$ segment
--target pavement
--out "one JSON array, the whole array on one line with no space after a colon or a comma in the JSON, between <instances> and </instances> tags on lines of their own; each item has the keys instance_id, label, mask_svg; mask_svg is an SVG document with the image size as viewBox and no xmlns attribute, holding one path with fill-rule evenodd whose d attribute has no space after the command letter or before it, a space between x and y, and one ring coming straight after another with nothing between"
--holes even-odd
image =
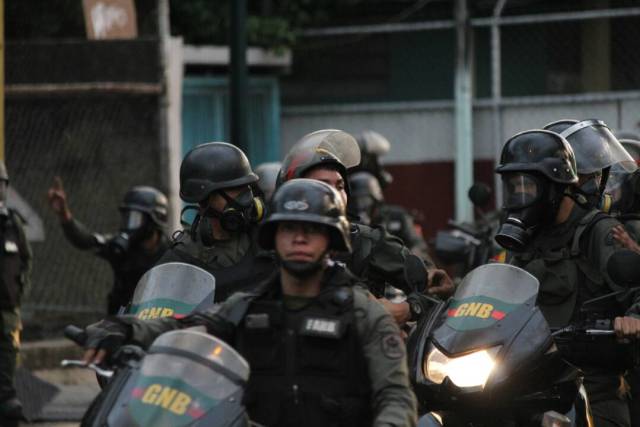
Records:
<instances>
[{"instance_id":1,"label":"pavement","mask_svg":"<svg viewBox=\"0 0 640 427\"><path fill-rule=\"evenodd\" d=\"M60 390L51 401L47 403L43 409L40 417L32 423L21 423L20 427L32 426L43 427L67 427L78 426L82 416L91 402L100 390L94 372L79 368L60 368L60 360L65 359L78 359L81 355L81 349L67 340L61 339L32 342L23 344L21 355L23 366L38 378L54 385Z\"/></svg>"}]
</instances>

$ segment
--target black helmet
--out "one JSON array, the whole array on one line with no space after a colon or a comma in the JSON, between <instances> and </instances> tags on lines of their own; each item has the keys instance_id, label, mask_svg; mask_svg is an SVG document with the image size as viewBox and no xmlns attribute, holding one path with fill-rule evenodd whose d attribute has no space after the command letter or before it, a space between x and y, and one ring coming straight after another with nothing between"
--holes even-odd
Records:
<instances>
[{"instance_id":1,"label":"black helmet","mask_svg":"<svg viewBox=\"0 0 640 427\"><path fill-rule=\"evenodd\" d=\"M361 162L353 171L365 171L373 174L378 179L381 186L385 187L393 181L393 178L389 172L385 171L380 163L380 157L388 153L390 149L390 142L383 135L371 130L367 130L355 136L361 152Z\"/></svg>"},{"instance_id":2,"label":"black helmet","mask_svg":"<svg viewBox=\"0 0 640 427\"><path fill-rule=\"evenodd\" d=\"M195 203L203 201L213 192L217 190L251 184L258 181L258 176L252 172L248 158L240 149L228 143L222 142L212 142L197 146L187 153L182 162L180 169L180 198L189 203Z\"/></svg>"},{"instance_id":3,"label":"black helmet","mask_svg":"<svg viewBox=\"0 0 640 427\"><path fill-rule=\"evenodd\" d=\"M347 170L359 164L360 160L360 152L356 140L349 134L339 130L330 129L317 131L306 135L294 145L285 157L276 184L276 188L291 179L303 177L305 173L320 165L332 165L343 177L348 194Z\"/></svg>"},{"instance_id":4,"label":"black helmet","mask_svg":"<svg viewBox=\"0 0 640 427\"><path fill-rule=\"evenodd\" d=\"M154 223L162 228L167 225L168 213L168 201L166 196L160 191L155 188L148 186L135 186L126 192L122 202L119 208L122 211L139 211L148 214Z\"/></svg>"},{"instance_id":5,"label":"black helmet","mask_svg":"<svg viewBox=\"0 0 640 427\"><path fill-rule=\"evenodd\" d=\"M327 184L320 181L309 179L295 179L282 185L275 193L272 200L272 209L271 214L261 226L258 235L258 242L264 249L273 249L276 229L279 222L290 221L308 222L327 226L330 233L330 249L347 252L351 251L349 222L346 217L346 208L342 199L336 190Z\"/></svg>"},{"instance_id":6,"label":"black helmet","mask_svg":"<svg viewBox=\"0 0 640 427\"><path fill-rule=\"evenodd\" d=\"M5 163L5 162L0 160L0 180L9 182L9 177Z\"/></svg>"},{"instance_id":7,"label":"black helmet","mask_svg":"<svg viewBox=\"0 0 640 427\"><path fill-rule=\"evenodd\" d=\"M579 120L571 119L562 119L546 124L543 128L543 130L548 130L559 134L570 127L579 122Z\"/></svg>"},{"instance_id":8,"label":"black helmet","mask_svg":"<svg viewBox=\"0 0 640 427\"><path fill-rule=\"evenodd\" d=\"M351 197L371 197L376 202L381 202L384 200L383 193L378 180L374 175L368 172L363 171L354 173L349 176L349 182L351 190Z\"/></svg>"},{"instance_id":9,"label":"black helmet","mask_svg":"<svg viewBox=\"0 0 640 427\"><path fill-rule=\"evenodd\" d=\"M578 180L575 156L571 147L565 139L555 132L544 130L529 130L517 134L509 139L505 144L502 150L500 163L496 170L499 174L511 172L538 172L554 182L564 184L576 184Z\"/></svg>"}]
</instances>

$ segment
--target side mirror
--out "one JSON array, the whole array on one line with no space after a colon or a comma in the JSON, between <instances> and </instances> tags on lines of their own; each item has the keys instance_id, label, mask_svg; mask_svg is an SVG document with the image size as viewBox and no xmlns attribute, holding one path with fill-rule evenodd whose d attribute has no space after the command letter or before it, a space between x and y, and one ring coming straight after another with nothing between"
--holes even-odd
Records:
<instances>
[{"instance_id":1,"label":"side mirror","mask_svg":"<svg viewBox=\"0 0 640 427\"><path fill-rule=\"evenodd\" d=\"M610 257L607 263L606 269L609 276L618 286L631 288L630 287L640 286L640 254L630 250L625 249L616 252Z\"/></svg>"},{"instance_id":2,"label":"side mirror","mask_svg":"<svg viewBox=\"0 0 640 427\"><path fill-rule=\"evenodd\" d=\"M492 194L492 190L487 184L481 183L476 183L470 187L468 192L468 196L472 203L477 207L482 207L488 204L490 200Z\"/></svg>"}]
</instances>

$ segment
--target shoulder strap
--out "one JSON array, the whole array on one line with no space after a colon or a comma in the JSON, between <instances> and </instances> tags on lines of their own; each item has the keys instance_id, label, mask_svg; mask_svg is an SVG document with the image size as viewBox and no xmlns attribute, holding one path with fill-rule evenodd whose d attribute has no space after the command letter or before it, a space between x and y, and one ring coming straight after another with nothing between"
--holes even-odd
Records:
<instances>
[{"instance_id":1,"label":"shoulder strap","mask_svg":"<svg viewBox=\"0 0 640 427\"><path fill-rule=\"evenodd\" d=\"M591 229L595 224L604 219L611 218L610 215L596 209L593 209L584 216L580 221L577 228L573 238L571 249L571 256L577 256L580 252L580 241L583 235Z\"/></svg>"}]
</instances>

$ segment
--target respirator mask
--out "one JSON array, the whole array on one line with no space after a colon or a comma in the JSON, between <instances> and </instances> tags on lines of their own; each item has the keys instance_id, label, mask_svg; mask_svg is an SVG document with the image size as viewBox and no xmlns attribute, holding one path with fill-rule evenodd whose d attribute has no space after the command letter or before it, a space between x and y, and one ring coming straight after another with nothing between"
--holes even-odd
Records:
<instances>
[{"instance_id":1,"label":"respirator mask","mask_svg":"<svg viewBox=\"0 0 640 427\"><path fill-rule=\"evenodd\" d=\"M556 215L559 203L563 195L558 186L550 183L533 174L525 173L510 173L502 175L503 185L503 205L504 217L495 239L499 245L510 251L521 252L525 250L539 226L550 223Z\"/></svg>"}]
</instances>

